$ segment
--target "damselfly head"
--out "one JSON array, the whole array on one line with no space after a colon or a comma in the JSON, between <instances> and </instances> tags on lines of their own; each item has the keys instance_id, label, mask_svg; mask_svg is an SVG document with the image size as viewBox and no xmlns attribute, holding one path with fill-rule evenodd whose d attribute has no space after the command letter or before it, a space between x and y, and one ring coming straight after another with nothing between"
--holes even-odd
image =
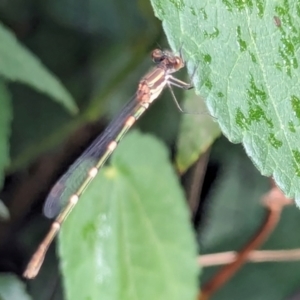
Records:
<instances>
[{"instance_id":1,"label":"damselfly head","mask_svg":"<svg viewBox=\"0 0 300 300\"><path fill-rule=\"evenodd\" d=\"M174 54L171 51L165 50L156 49L152 51L152 59L154 63L159 64L164 64L171 72L171 73L176 71L184 67L184 63L181 57Z\"/></svg>"}]
</instances>

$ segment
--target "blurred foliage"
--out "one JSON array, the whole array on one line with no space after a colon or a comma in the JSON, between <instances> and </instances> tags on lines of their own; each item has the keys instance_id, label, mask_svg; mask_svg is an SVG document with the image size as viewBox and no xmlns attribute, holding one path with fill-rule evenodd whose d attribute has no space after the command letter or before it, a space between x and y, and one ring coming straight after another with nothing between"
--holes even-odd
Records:
<instances>
[{"instance_id":1,"label":"blurred foliage","mask_svg":"<svg viewBox=\"0 0 300 300\"><path fill-rule=\"evenodd\" d=\"M166 234L163 240L158 243L165 251L168 243L173 246L172 255L178 253L190 263L194 252L186 207L183 203L182 189L189 190L190 186L181 186L172 175L162 178L156 162L165 170L169 170L175 159L179 172L184 172L206 151L210 151L211 144L219 134L217 119L210 118L199 97L193 96L194 92L174 91L180 102L184 98L191 102L184 110L201 114L194 116L187 114L182 117L167 92L153 106L137 124L141 131L149 133L156 137L146 138L140 133L127 136L131 142L120 149L110 168L104 170L87 192L87 197L101 189L102 199L94 207L92 201L83 201L65 226L60 247L63 276L60 271L55 253L55 244L51 246L41 271L36 279L27 283L27 292L21 276L28 260L45 234L50 224L41 214L42 204L51 186L95 136L99 134L133 94L141 75L151 66L150 51L160 45L168 48L160 22L155 16L149 1L59 0L0 1L0 18L4 30L15 34L21 53L26 53L17 66L30 64L30 59L37 60L38 70L23 69L25 76L18 72L10 77L1 69L0 132L0 165L3 187L0 197L9 211L9 222L0 222L0 271L15 274L1 277L0 299L66 299L66 295L71 295L69 286L73 276L80 280L80 274L73 274L65 278L69 272L75 273L81 262L69 264L76 255L84 249L82 265L92 264L97 255L87 253L91 244L83 243L81 225L76 223L76 219L90 221L86 236L88 242L92 231L97 236L98 228L92 227L102 222L95 215L104 209L99 203L116 188L97 186L98 179L105 185L110 181L122 182L122 196L115 196L130 206L131 192L148 202L142 203L155 209L148 214L158 220L156 224L150 217L158 232ZM262 222L264 211L258 202L269 187L268 180L260 175L244 153L244 149L221 138L212 147L202 190L200 206L195 221L201 252L206 253L239 249L251 236ZM298 291L299 263L284 263L249 264L229 282L213 299L282 299ZM284 213L278 228L264 246L265 249L282 249L299 248L300 242L296 229L300 218L297 209L289 208ZM59 101L55 95L40 88L31 83L43 84L40 68L69 92L79 111L76 116L72 115L64 101ZM147 238L149 234L143 234L142 228L145 224L130 223L142 216L133 213L138 208L123 206L124 212L119 207L116 220L129 220L123 224L135 238ZM207 268L202 271L201 281L206 282L215 273L217 268ZM152 279L156 287L139 284L159 293L160 280L156 272ZM152 261L152 243L142 256L146 262ZM1 57L0 66L7 66L16 53L12 50L7 60ZM146 187L136 185L132 178L141 180L148 177ZM106 176L112 167L120 177ZM174 194L181 200L163 202ZM187 57L189 69L192 74L194 65ZM67 293L63 291L60 275L68 289ZM179 273L177 280L189 278ZM181 1L170 1L179 8ZM193 288L189 286L189 297L194 294ZM204 72L206 68L200 67L196 74ZM155 197L155 205L151 205L151 197ZM89 213L95 216L91 221L88 217ZM189 275L195 278L195 267L193 272ZM181 285L174 280L173 286ZM149 142L152 146L142 147ZM140 163L134 164L134 157ZM204 59L203 66L209 65Z\"/></svg>"},{"instance_id":2,"label":"blurred foliage","mask_svg":"<svg viewBox=\"0 0 300 300\"><path fill-rule=\"evenodd\" d=\"M7 274L9 275L0 275L0 299L5 300L13 299L24 300L30 300L30 298L27 294L26 292L24 283L20 282L20 281L16 276Z\"/></svg>"},{"instance_id":3,"label":"blurred foliage","mask_svg":"<svg viewBox=\"0 0 300 300\"><path fill-rule=\"evenodd\" d=\"M3 201L0 200L0 220L8 220L10 216L9 215L9 211L5 205L4 205Z\"/></svg>"},{"instance_id":4,"label":"blurred foliage","mask_svg":"<svg viewBox=\"0 0 300 300\"><path fill-rule=\"evenodd\" d=\"M266 212L261 203L261 196L268 191L268 182L266 178L262 178L243 152L242 147L236 147L221 139L216 143L211 157L212 161L220 163L221 169L208 197L206 212L199 230L199 241L202 250L202 254L238 250L248 241L259 228L265 218ZM300 262L264 262L266 263L247 264L219 291L211 299L290 299L289 296L299 291ZM270 250L293 249L299 248L300 242L299 236L293 228L297 228L300 224L299 211L292 206L284 210L278 226L261 249ZM205 283L218 271L219 267L204 268L202 279Z\"/></svg>"}]
</instances>

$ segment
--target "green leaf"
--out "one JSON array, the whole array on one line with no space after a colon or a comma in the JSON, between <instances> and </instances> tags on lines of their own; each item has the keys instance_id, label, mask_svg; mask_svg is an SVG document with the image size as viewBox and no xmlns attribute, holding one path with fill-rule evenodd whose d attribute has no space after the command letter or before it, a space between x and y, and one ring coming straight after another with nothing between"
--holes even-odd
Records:
<instances>
[{"instance_id":1,"label":"green leaf","mask_svg":"<svg viewBox=\"0 0 300 300\"><path fill-rule=\"evenodd\" d=\"M188 62L190 72L198 65L194 83L198 93L205 98L209 111L217 120L224 134L234 143L242 142L247 153L263 175L273 175L278 185L288 197L295 197L300 206L300 195L300 93L299 82L300 72L297 51L300 41L300 20L299 15L300 7L298 2L290 0L274 1L198 1L184 0L174 1L152 0L156 15L163 21L163 25L172 49L178 49L183 45L183 53Z\"/></svg>"},{"instance_id":2,"label":"green leaf","mask_svg":"<svg viewBox=\"0 0 300 300\"><path fill-rule=\"evenodd\" d=\"M0 24L0 38L1 42L0 47L0 74L5 78L12 81L17 81L26 84L35 89L51 97L58 102L62 104L73 113L77 113L77 109L71 96L54 75L42 65L38 58L32 54L21 45L19 44L14 35Z\"/></svg>"},{"instance_id":3,"label":"green leaf","mask_svg":"<svg viewBox=\"0 0 300 300\"><path fill-rule=\"evenodd\" d=\"M1 274L0 277L0 299L3 300L10 300L14 299L23 300L29 300L31 299L28 295L26 291L26 287L25 286L17 277L10 274L4 275L6 274Z\"/></svg>"},{"instance_id":4,"label":"green leaf","mask_svg":"<svg viewBox=\"0 0 300 300\"><path fill-rule=\"evenodd\" d=\"M155 138L135 132L128 135L112 157L111 166L104 168L91 184L84 194L64 225L60 237L60 250L66 293L69 299L146 299L188 299L194 299L197 293L198 269L196 262L196 246L191 227L189 214L181 188L168 159L168 155L164 147Z\"/></svg>"},{"instance_id":5,"label":"green leaf","mask_svg":"<svg viewBox=\"0 0 300 300\"><path fill-rule=\"evenodd\" d=\"M9 220L10 216L9 210L8 209L5 205L1 199L0 200L0 220L5 221Z\"/></svg>"},{"instance_id":6,"label":"green leaf","mask_svg":"<svg viewBox=\"0 0 300 300\"><path fill-rule=\"evenodd\" d=\"M186 171L191 165L197 161L201 154L205 153L215 140L220 134L220 130L218 125L214 119L205 111L206 109L205 105L202 99L189 91L186 95L184 105L185 110L188 114L184 114L181 121L179 135L177 143L176 163L178 170L182 173ZM188 113L188 112L199 113L194 115Z\"/></svg>"},{"instance_id":7,"label":"green leaf","mask_svg":"<svg viewBox=\"0 0 300 300\"><path fill-rule=\"evenodd\" d=\"M11 99L10 94L2 80L0 78L0 185L1 187L3 182L4 176L4 169L8 166L9 162L9 149L10 131L12 118L12 114Z\"/></svg>"}]
</instances>

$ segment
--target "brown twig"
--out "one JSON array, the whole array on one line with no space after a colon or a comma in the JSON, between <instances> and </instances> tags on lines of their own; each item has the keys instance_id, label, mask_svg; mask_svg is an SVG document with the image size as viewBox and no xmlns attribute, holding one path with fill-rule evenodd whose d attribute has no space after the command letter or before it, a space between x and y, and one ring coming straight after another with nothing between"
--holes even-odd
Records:
<instances>
[{"instance_id":1,"label":"brown twig","mask_svg":"<svg viewBox=\"0 0 300 300\"><path fill-rule=\"evenodd\" d=\"M224 266L207 284L205 284L201 292L198 297L199 300L205 300L209 299L211 295L229 280L237 271L248 259L249 254L255 249L256 249L264 242L274 229L280 219L281 212L284 206L292 203L291 199L287 199L279 189L272 183L272 188L268 194L263 197L263 204L266 206L267 210L266 216L264 222L261 227L251 240L249 241L241 251L239 251L234 261L228 265Z\"/></svg>"},{"instance_id":2,"label":"brown twig","mask_svg":"<svg viewBox=\"0 0 300 300\"><path fill-rule=\"evenodd\" d=\"M264 262L272 262L295 261L300 261L300 249L292 249L290 250L259 250L251 251L247 258L247 262L257 263ZM199 266L204 267L210 267L220 265L226 265L235 261L238 254L238 252L232 251L228 251L226 252L216 253L199 256L198 261Z\"/></svg>"},{"instance_id":3,"label":"brown twig","mask_svg":"<svg viewBox=\"0 0 300 300\"><path fill-rule=\"evenodd\" d=\"M208 161L210 156L210 147L206 152L201 155L201 156L191 169L188 172L188 181L186 185L188 186L186 189L187 197L189 206L193 216L195 216L196 213L199 207L199 200L201 193L203 185L203 182L207 166Z\"/></svg>"}]
</instances>

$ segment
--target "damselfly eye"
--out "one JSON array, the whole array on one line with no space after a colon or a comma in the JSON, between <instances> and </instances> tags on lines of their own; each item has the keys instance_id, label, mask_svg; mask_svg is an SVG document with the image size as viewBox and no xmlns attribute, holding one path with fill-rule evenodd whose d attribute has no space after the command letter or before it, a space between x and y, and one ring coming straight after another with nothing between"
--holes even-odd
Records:
<instances>
[{"instance_id":1,"label":"damselfly eye","mask_svg":"<svg viewBox=\"0 0 300 300\"><path fill-rule=\"evenodd\" d=\"M162 60L164 56L163 51L159 49L156 49L152 51L152 59L154 63L158 63L162 61L160 60Z\"/></svg>"}]
</instances>

